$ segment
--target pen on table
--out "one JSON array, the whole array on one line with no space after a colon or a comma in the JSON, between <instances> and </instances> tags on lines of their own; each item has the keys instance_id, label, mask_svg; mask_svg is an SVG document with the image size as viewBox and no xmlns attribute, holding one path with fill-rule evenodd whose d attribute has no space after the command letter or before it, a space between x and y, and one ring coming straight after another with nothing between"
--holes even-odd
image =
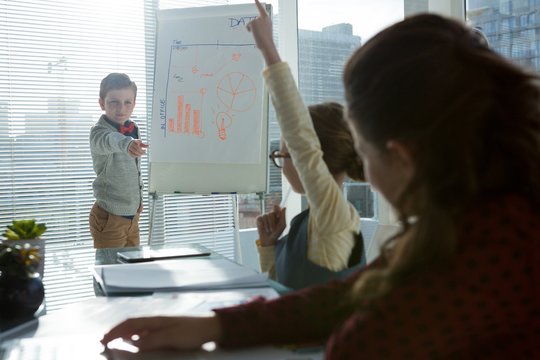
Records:
<instances>
[{"instance_id":1,"label":"pen on table","mask_svg":"<svg viewBox=\"0 0 540 360\"><path fill-rule=\"evenodd\" d=\"M286 205L287 201L292 189L292 187L288 187L288 188L284 196L283 196L280 204L280 208L282 208Z\"/></svg>"}]
</instances>

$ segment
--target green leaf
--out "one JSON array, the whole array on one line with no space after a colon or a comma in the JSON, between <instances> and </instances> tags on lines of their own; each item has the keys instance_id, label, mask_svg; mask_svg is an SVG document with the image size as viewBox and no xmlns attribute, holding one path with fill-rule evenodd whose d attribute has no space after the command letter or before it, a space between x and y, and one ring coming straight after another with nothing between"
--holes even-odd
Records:
<instances>
[{"instance_id":1,"label":"green leaf","mask_svg":"<svg viewBox=\"0 0 540 360\"><path fill-rule=\"evenodd\" d=\"M37 224L35 219L28 220L27 218L23 220L13 220L11 225L6 226L8 229L4 232L3 236L8 239L12 240L35 239L40 237L47 229L44 223Z\"/></svg>"},{"instance_id":2,"label":"green leaf","mask_svg":"<svg viewBox=\"0 0 540 360\"><path fill-rule=\"evenodd\" d=\"M14 231L11 229L7 229L3 234L4 237L9 240L19 240L20 238L18 234Z\"/></svg>"}]
</instances>

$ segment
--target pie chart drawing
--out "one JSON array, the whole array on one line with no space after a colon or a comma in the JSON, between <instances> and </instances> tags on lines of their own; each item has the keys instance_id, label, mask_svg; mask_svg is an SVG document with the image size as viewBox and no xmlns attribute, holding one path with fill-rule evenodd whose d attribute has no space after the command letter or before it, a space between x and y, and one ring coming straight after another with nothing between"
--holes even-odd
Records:
<instances>
[{"instance_id":1,"label":"pie chart drawing","mask_svg":"<svg viewBox=\"0 0 540 360\"><path fill-rule=\"evenodd\" d=\"M230 111L244 112L251 108L255 103L257 91L254 83L250 77L240 72L231 72L224 76L219 82L217 86L217 97L227 108Z\"/></svg>"}]
</instances>

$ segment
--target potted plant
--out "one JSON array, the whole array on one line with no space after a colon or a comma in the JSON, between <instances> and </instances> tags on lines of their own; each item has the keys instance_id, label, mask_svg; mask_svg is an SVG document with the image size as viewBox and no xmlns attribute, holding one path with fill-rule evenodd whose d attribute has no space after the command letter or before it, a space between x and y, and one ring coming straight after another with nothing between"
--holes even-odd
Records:
<instances>
[{"instance_id":1,"label":"potted plant","mask_svg":"<svg viewBox=\"0 0 540 360\"><path fill-rule=\"evenodd\" d=\"M27 243L23 245L9 245L2 243L0 246L0 318L16 318L33 316L42 304L44 297L44 287L38 272L36 272L41 262L38 248Z\"/></svg>"},{"instance_id":2,"label":"potted plant","mask_svg":"<svg viewBox=\"0 0 540 360\"><path fill-rule=\"evenodd\" d=\"M23 245L27 243L31 245L39 248L39 257L40 259L37 271L43 278L44 269L45 249L44 241L40 236L48 229L44 223L37 223L35 219L25 219L23 220L13 220L11 224L6 226L6 229L2 235L4 237L3 244L10 245L17 245L15 244Z\"/></svg>"}]
</instances>

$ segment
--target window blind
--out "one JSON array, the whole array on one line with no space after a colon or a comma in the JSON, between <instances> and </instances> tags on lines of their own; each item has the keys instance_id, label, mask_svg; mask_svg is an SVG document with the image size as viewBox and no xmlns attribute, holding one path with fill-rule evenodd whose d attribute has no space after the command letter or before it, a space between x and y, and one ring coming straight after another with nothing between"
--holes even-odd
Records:
<instances>
[{"instance_id":1,"label":"window blind","mask_svg":"<svg viewBox=\"0 0 540 360\"><path fill-rule=\"evenodd\" d=\"M137 103L133 115L141 130L142 139L149 142L148 131L151 112L155 31L155 11L160 8L224 5L228 1L175 1L137 0L0 0L0 229L15 219L34 218L47 224L48 229L43 236L47 244L44 282L46 287L48 312L53 311L71 302L95 295L84 287L67 288L64 284L67 278L72 281L74 276L88 282L89 267L95 260L84 254L70 260L54 254L66 248L92 248L92 240L88 225L88 215L93 202L92 183L94 177L88 139L90 129L102 113L98 103L100 80L111 72L126 72L138 85ZM198 241L228 257L234 255L233 199L229 196L162 196L151 202L146 195L140 224L142 245L148 239L150 204L156 205L152 239L156 242L187 242ZM148 179L148 157L144 157L142 162L143 180Z\"/></svg>"}]
</instances>

